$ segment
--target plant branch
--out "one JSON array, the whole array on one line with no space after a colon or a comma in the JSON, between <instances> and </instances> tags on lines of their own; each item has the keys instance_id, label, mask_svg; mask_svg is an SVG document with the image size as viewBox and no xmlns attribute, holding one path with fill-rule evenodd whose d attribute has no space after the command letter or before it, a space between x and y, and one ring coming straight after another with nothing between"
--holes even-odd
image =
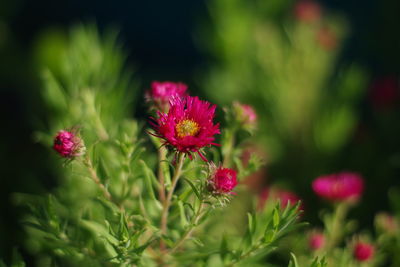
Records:
<instances>
[{"instance_id":1,"label":"plant branch","mask_svg":"<svg viewBox=\"0 0 400 267\"><path fill-rule=\"evenodd\" d=\"M232 127L231 129L226 131L227 136L227 140L225 145L223 149L223 157L224 155L223 165L226 167L230 167L232 160L233 155L234 147L236 140L235 136L237 131L237 127Z\"/></svg>"},{"instance_id":2,"label":"plant branch","mask_svg":"<svg viewBox=\"0 0 400 267\"><path fill-rule=\"evenodd\" d=\"M170 190L169 190L165 200L163 203L163 207L160 226L162 235L166 235L167 233L167 223L169 211L173 194L178 181L180 177L181 176L183 163L184 163L185 155L184 153L179 153L178 157L177 166L176 166L174 174L172 178L171 186ZM161 238L160 247L161 249L165 249L165 245Z\"/></svg>"},{"instance_id":3,"label":"plant branch","mask_svg":"<svg viewBox=\"0 0 400 267\"><path fill-rule=\"evenodd\" d=\"M110 201L112 201L112 197L108 190L107 189L101 181L97 175L96 171L93 166L91 159L90 160L89 156L86 156L84 163L84 164L87 168L90 174L91 179L96 183L102 192L105 198L109 200Z\"/></svg>"},{"instance_id":4,"label":"plant branch","mask_svg":"<svg viewBox=\"0 0 400 267\"><path fill-rule=\"evenodd\" d=\"M199 206L199 207L195 215L192 219L190 227L186 231L175 245L175 246L171 248L170 253L173 253L190 237L198 223L201 218L204 214L205 213L202 214L205 204L203 201Z\"/></svg>"},{"instance_id":5,"label":"plant branch","mask_svg":"<svg viewBox=\"0 0 400 267\"><path fill-rule=\"evenodd\" d=\"M158 158L159 162L158 171L158 177L161 187L160 185L159 192L159 198L162 204L163 203L164 203L166 197L165 192L165 178L163 166L164 162L166 159L166 148L163 146L161 146L158 150Z\"/></svg>"},{"instance_id":6,"label":"plant branch","mask_svg":"<svg viewBox=\"0 0 400 267\"><path fill-rule=\"evenodd\" d=\"M334 248L335 246L340 240L343 234L342 224L345 218L347 213L348 207L347 203L339 203L335 208L331 226L330 239L330 240L327 245L326 250L329 251L329 250Z\"/></svg>"}]
</instances>

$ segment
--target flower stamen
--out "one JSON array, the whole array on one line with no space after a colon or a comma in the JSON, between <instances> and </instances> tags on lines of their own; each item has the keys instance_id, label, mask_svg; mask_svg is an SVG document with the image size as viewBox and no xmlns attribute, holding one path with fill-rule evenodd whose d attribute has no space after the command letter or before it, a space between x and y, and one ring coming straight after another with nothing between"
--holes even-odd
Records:
<instances>
[{"instance_id":1,"label":"flower stamen","mask_svg":"<svg viewBox=\"0 0 400 267\"><path fill-rule=\"evenodd\" d=\"M179 138L183 138L187 136L194 136L199 132L200 128L198 123L194 121L189 119L186 119L181 121L175 126L176 133Z\"/></svg>"}]
</instances>

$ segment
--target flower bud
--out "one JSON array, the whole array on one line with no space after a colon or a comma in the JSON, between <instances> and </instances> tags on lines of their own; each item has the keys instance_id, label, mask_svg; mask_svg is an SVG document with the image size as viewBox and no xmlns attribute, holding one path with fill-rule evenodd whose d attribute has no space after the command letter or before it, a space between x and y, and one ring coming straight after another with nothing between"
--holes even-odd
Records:
<instances>
[{"instance_id":1,"label":"flower bud","mask_svg":"<svg viewBox=\"0 0 400 267\"><path fill-rule=\"evenodd\" d=\"M321 249L325 244L325 238L324 234L323 234L319 232L313 232L309 237L309 243L308 243L311 250L315 251Z\"/></svg>"},{"instance_id":2,"label":"flower bud","mask_svg":"<svg viewBox=\"0 0 400 267\"><path fill-rule=\"evenodd\" d=\"M258 209L261 210L263 209L268 199L270 198L274 201L278 201L279 200L283 209L285 209L290 202L291 206L295 205L300 201L301 201L300 197L298 196L294 193L290 191L280 189L276 188L265 188L260 194L259 196ZM299 210L305 211L302 203L299 207Z\"/></svg>"},{"instance_id":3,"label":"flower bud","mask_svg":"<svg viewBox=\"0 0 400 267\"><path fill-rule=\"evenodd\" d=\"M257 119L257 115L254 109L249 105L242 104L238 102L234 102L233 104L233 108L234 118L238 121L240 125L249 130L253 130L256 126Z\"/></svg>"},{"instance_id":4,"label":"flower bud","mask_svg":"<svg viewBox=\"0 0 400 267\"><path fill-rule=\"evenodd\" d=\"M302 21L307 23L311 23L319 21L321 19L321 15L322 11L321 10L321 6L317 3L313 1L307 0L302 0L297 2L294 9L294 13L297 20Z\"/></svg>"},{"instance_id":5,"label":"flower bud","mask_svg":"<svg viewBox=\"0 0 400 267\"><path fill-rule=\"evenodd\" d=\"M187 85L183 83L179 82L175 83L176 82L168 82L170 81L163 82L153 81L151 84L151 89L147 92L145 96L147 101L152 103L154 108L160 111L165 113L169 111L170 105L170 101L173 97L177 97L181 98L186 96Z\"/></svg>"},{"instance_id":6,"label":"flower bud","mask_svg":"<svg viewBox=\"0 0 400 267\"><path fill-rule=\"evenodd\" d=\"M358 242L355 246L353 251L353 255L356 260L360 262L368 261L369 260L373 257L374 253L374 246L368 243L362 242Z\"/></svg>"},{"instance_id":7,"label":"flower bud","mask_svg":"<svg viewBox=\"0 0 400 267\"><path fill-rule=\"evenodd\" d=\"M375 217L375 224L377 228L377 229L386 234L393 235L395 235L398 231L399 227L397 219L393 216L385 212L379 212Z\"/></svg>"},{"instance_id":8,"label":"flower bud","mask_svg":"<svg viewBox=\"0 0 400 267\"><path fill-rule=\"evenodd\" d=\"M237 174L235 170L228 168L222 168L221 166L217 168L214 164L210 164L211 174L208 181L210 191L215 194L233 194L232 190L236 187L237 183Z\"/></svg>"},{"instance_id":9,"label":"flower bud","mask_svg":"<svg viewBox=\"0 0 400 267\"><path fill-rule=\"evenodd\" d=\"M74 131L60 130L54 139L54 143L53 148L59 155L65 158L73 158L81 156L84 154L86 149L83 141Z\"/></svg>"}]
</instances>

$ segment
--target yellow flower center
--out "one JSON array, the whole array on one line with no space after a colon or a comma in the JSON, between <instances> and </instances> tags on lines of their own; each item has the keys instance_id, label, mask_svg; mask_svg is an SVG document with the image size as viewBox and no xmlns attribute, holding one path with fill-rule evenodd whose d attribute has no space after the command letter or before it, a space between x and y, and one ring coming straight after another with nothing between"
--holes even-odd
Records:
<instances>
[{"instance_id":1,"label":"yellow flower center","mask_svg":"<svg viewBox=\"0 0 400 267\"><path fill-rule=\"evenodd\" d=\"M194 136L199 132L200 128L197 122L193 121L193 120L186 119L181 121L175 126L176 132L178 137L181 138L188 136Z\"/></svg>"}]
</instances>

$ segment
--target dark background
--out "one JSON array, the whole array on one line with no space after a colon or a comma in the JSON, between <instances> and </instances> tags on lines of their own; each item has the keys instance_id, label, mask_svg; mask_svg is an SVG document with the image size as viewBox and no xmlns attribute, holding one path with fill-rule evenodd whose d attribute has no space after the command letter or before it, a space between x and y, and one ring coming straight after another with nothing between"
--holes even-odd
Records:
<instances>
[{"instance_id":1,"label":"dark background","mask_svg":"<svg viewBox=\"0 0 400 267\"><path fill-rule=\"evenodd\" d=\"M24 235L17 222L20 211L10 203L10 192L42 192L51 188L55 185L51 164L46 149L32 141L32 134L45 111L38 92L40 87L39 70L35 69L32 53L32 48L41 32L52 27L64 30L75 23L85 21L95 22L102 29L111 24L121 29L120 37L125 49L129 54L129 61L133 66L143 89L153 80L181 80L196 88L194 74L213 60L196 46L194 36L201 23L209 21L205 0L178 1L117 1L91 0L87 1L13 0L4 1L0 1L0 111L1 125L0 158L1 162L0 209L0 258L8 259L13 247L18 247ZM400 70L400 0L375 1L371 0L363 1L352 0L346 1L331 0L321 2L326 8L340 11L349 19L352 30L340 59L355 61L364 66L371 75L370 80L387 75L399 76ZM360 106L363 124L374 128L374 121L367 105ZM387 207L387 199L375 199L375 206ZM388 146L388 150L399 149L383 142L382 146ZM140 116L140 110L131 111Z\"/></svg>"}]
</instances>

